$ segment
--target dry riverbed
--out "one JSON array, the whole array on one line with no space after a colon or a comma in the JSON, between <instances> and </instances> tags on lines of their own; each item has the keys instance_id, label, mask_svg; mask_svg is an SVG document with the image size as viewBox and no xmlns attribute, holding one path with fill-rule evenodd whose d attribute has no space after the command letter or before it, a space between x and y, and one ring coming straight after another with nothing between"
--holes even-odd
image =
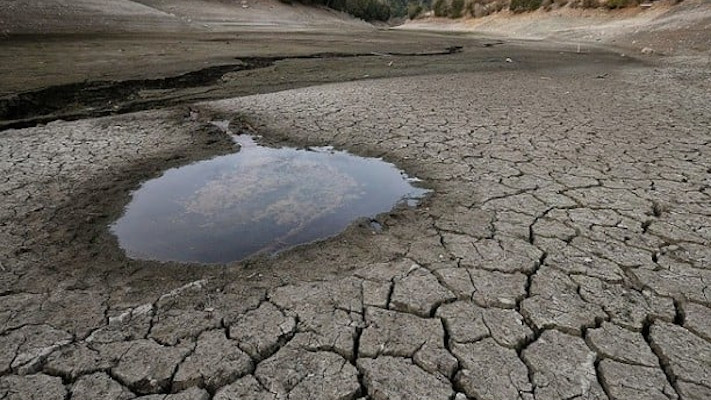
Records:
<instances>
[{"instance_id":1,"label":"dry riverbed","mask_svg":"<svg viewBox=\"0 0 711 400\"><path fill-rule=\"evenodd\" d=\"M100 43L82 37L46 44L55 55L70 47L72 60L86 59L98 45L97 60L127 63L118 70L108 64L76 63L87 70L75 73L41 51L32 52L33 41L9 40L1 46L16 49L16 65L3 62L2 86L5 110L25 103L24 128L0 131L0 398L9 399L357 399L711 399L711 84L703 66L670 64L655 56L639 60L602 48L483 38L468 34L370 32L351 42L345 33L320 38L306 34L250 34L191 39L200 60L169 47L176 60L167 64L152 58L167 38L135 42L124 37ZM419 207L378 215L379 231L363 220L335 238L268 257L214 267L127 259L106 226L118 216L140 183L172 167L236 150L229 136L209 122L226 119L270 145L325 145L394 162L434 191ZM65 100L45 113L42 95L22 104L16 94L76 82L79 74L110 89L127 80L155 80L213 66L254 62L253 57L283 57L255 68L230 71L195 86L108 93L109 104L86 104L90 90L77 86L77 102ZM27 69L38 57L51 66L41 75ZM243 48L228 47L243 37ZM20 120L4 118L6 128Z\"/></svg>"}]
</instances>

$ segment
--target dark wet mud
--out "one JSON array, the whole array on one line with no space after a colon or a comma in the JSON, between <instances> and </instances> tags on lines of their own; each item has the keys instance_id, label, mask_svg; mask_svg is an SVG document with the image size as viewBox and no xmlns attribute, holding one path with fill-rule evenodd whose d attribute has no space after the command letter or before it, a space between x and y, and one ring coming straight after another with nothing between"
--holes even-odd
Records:
<instances>
[{"instance_id":1,"label":"dark wet mud","mask_svg":"<svg viewBox=\"0 0 711 400\"><path fill-rule=\"evenodd\" d=\"M0 131L5 129L29 127L59 119L71 120L132 112L181 104L196 100L192 97L181 96L176 90L218 85L226 74L269 67L280 61L368 57L421 57L449 55L461 52L462 46L451 46L439 51L411 52L392 52L384 53L372 52L362 53L328 52L297 56L255 57L239 57L237 63L210 67L174 76L151 79L142 79L119 81L91 81L59 85L0 98ZM145 91L164 91L159 95L149 94Z\"/></svg>"}]
</instances>

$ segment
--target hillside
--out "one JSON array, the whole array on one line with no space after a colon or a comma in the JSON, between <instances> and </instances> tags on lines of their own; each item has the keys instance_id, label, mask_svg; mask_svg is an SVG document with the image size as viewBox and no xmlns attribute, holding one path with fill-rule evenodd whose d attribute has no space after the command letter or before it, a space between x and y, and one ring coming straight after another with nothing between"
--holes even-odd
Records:
<instances>
[{"instance_id":1,"label":"hillside","mask_svg":"<svg viewBox=\"0 0 711 400\"><path fill-rule=\"evenodd\" d=\"M89 32L125 32L193 30L218 31L238 27L242 29L298 30L307 28L334 29L344 25L369 29L369 25L345 14L323 8L309 7L297 4L290 5L274 0L114 0L9 0L5 0L0 10L0 34L74 33Z\"/></svg>"},{"instance_id":2,"label":"hillside","mask_svg":"<svg viewBox=\"0 0 711 400\"><path fill-rule=\"evenodd\" d=\"M647 48L658 54L694 55L711 53L711 2L704 0L687 0L675 5L667 1L655 2L651 8L637 7L619 10L562 8L550 11L538 10L534 12L516 14L507 10L479 18L468 18L455 20L442 18L426 18L407 22L399 29L471 32L475 32L487 35L539 40L548 40L585 43L597 43L640 51Z\"/></svg>"}]
</instances>

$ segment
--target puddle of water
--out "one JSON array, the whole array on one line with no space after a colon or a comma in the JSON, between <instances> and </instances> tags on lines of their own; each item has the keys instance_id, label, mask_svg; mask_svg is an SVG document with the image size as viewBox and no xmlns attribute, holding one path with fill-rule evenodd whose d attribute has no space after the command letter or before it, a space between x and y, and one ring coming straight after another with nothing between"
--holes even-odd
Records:
<instances>
[{"instance_id":1,"label":"puddle of water","mask_svg":"<svg viewBox=\"0 0 711 400\"><path fill-rule=\"evenodd\" d=\"M409 178L394 166L379 159L359 157L327 147L304 149L282 148L276 149L257 145L250 136L240 135L235 138L242 148L239 152L167 171L163 176L145 183L136 191L123 216L110 227L129 257L140 259L208 263L237 261L260 252L274 253L298 245L308 243L340 233L353 221L362 217L371 217L390 210L398 204L414 205L429 191L411 185L417 180Z\"/></svg>"}]
</instances>

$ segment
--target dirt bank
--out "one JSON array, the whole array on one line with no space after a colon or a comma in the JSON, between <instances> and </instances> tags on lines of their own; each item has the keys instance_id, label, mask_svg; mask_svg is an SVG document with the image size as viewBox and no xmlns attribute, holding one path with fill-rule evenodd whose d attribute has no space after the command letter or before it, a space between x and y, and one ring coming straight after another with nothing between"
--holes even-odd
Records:
<instances>
[{"instance_id":1,"label":"dirt bank","mask_svg":"<svg viewBox=\"0 0 711 400\"><path fill-rule=\"evenodd\" d=\"M410 21L399 29L473 32L489 35L551 41L561 41L585 45L590 43L603 44L618 48L631 54L640 54L642 49L649 48L659 54L679 56L694 56L707 58L711 53L711 4L703 0L689 0L675 5L665 1L655 2L651 8L634 8L618 10L597 9L593 10L577 9L566 7L549 11L541 10L529 13L517 14L505 11L482 18L457 20L437 19L427 19Z\"/></svg>"},{"instance_id":2,"label":"dirt bank","mask_svg":"<svg viewBox=\"0 0 711 400\"><path fill-rule=\"evenodd\" d=\"M251 0L235 1L213 0L183 0L175 1L153 0L118 0L109 2L98 0L75 0L70 2L55 0L12 0L0 8L0 37L9 35L141 32L199 32L245 30L292 31L318 28L323 31L338 30L347 27L351 29L373 29L370 25L344 14L323 8L307 7L298 4L288 5L276 0Z\"/></svg>"}]
</instances>

